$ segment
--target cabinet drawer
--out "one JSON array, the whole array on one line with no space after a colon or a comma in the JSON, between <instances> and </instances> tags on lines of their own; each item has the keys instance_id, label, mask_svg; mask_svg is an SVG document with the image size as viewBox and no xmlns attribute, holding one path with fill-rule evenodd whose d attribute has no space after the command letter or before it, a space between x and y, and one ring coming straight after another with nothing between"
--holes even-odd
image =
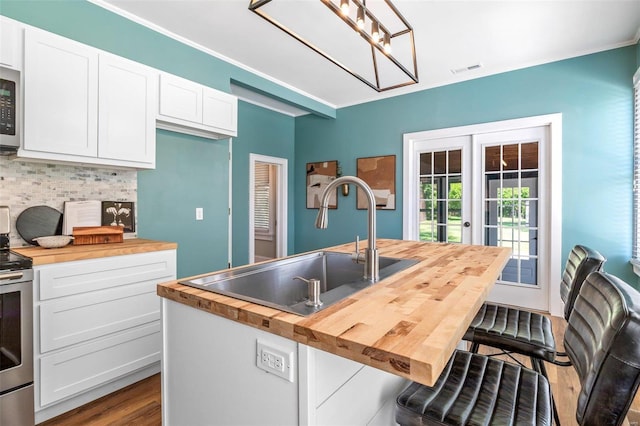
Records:
<instances>
[{"instance_id":1,"label":"cabinet drawer","mask_svg":"<svg viewBox=\"0 0 640 426\"><path fill-rule=\"evenodd\" d=\"M160 360L161 336L159 323L153 323L115 335L53 354L44 356L40 360L40 403L44 406L113 380L147 366Z\"/></svg>"},{"instance_id":2,"label":"cabinet drawer","mask_svg":"<svg viewBox=\"0 0 640 426\"><path fill-rule=\"evenodd\" d=\"M156 284L174 279L176 271L176 263L175 250L164 251L80 261L66 262L50 265L39 266L34 268L38 276L39 288L39 300L46 300L136 283L151 282Z\"/></svg>"},{"instance_id":3,"label":"cabinet drawer","mask_svg":"<svg viewBox=\"0 0 640 426\"><path fill-rule=\"evenodd\" d=\"M40 352L43 353L103 336L160 319L160 300L156 293L156 283L151 281L92 292L49 301L39 304Z\"/></svg>"}]
</instances>

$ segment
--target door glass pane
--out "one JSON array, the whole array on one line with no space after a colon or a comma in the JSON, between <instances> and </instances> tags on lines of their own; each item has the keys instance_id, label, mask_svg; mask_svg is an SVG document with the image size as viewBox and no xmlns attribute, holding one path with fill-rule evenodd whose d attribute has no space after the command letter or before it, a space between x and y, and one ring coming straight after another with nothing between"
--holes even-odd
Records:
<instances>
[{"instance_id":1,"label":"door glass pane","mask_svg":"<svg viewBox=\"0 0 640 426\"><path fill-rule=\"evenodd\" d=\"M537 234L538 228L538 171L534 170L538 163L538 152L537 143L526 142L484 147L485 165L484 175L485 179L483 236L484 244L511 248L512 255L500 278L500 282L532 285L537 285L538 265ZM495 157L500 150L500 165L489 159ZM524 162L529 169L523 172L521 168ZM523 156L525 152L527 156L526 162Z\"/></svg>"},{"instance_id":2,"label":"door glass pane","mask_svg":"<svg viewBox=\"0 0 640 426\"><path fill-rule=\"evenodd\" d=\"M432 172L432 154L433 153L430 152L426 153L421 153L420 156L420 175L430 175Z\"/></svg>"},{"instance_id":3,"label":"door glass pane","mask_svg":"<svg viewBox=\"0 0 640 426\"><path fill-rule=\"evenodd\" d=\"M461 150L451 150L453 151L449 151L449 161L448 172L451 173L461 173L462 168L461 163Z\"/></svg>"},{"instance_id":4,"label":"door glass pane","mask_svg":"<svg viewBox=\"0 0 640 426\"><path fill-rule=\"evenodd\" d=\"M502 157L502 162L503 170L519 170L519 144L512 144L510 145L503 145L502 148L503 152Z\"/></svg>"},{"instance_id":5,"label":"door glass pane","mask_svg":"<svg viewBox=\"0 0 640 426\"><path fill-rule=\"evenodd\" d=\"M522 165L521 167L523 170L528 169L538 169L538 142L523 143L521 147L522 155Z\"/></svg>"},{"instance_id":6,"label":"door glass pane","mask_svg":"<svg viewBox=\"0 0 640 426\"><path fill-rule=\"evenodd\" d=\"M462 180L461 149L422 153L420 155L420 174L419 197L420 201L419 214L419 237L421 241L454 242L462 242L462 227L461 223L462 211Z\"/></svg>"},{"instance_id":7,"label":"door glass pane","mask_svg":"<svg viewBox=\"0 0 640 426\"><path fill-rule=\"evenodd\" d=\"M442 151L440 152L434 152L434 167L433 169L435 174L445 174L447 169L446 165L447 161L447 153L446 151Z\"/></svg>"},{"instance_id":8,"label":"door glass pane","mask_svg":"<svg viewBox=\"0 0 640 426\"><path fill-rule=\"evenodd\" d=\"M500 146L492 146L485 149L485 171L489 172L490 171L501 171L501 151Z\"/></svg>"}]
</instances>

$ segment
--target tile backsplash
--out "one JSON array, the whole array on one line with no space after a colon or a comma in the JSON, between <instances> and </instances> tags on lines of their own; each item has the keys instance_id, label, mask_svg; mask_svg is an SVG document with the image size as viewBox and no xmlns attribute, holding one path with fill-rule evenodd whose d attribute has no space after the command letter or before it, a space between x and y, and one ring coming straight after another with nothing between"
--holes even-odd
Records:
<instances>
[{"instance_id":1,"label":"tile backsplash","mask_svg":"<svg viewBox=\"0 0 640 426\"><path fill-rule=\"evenodd\" d=\"M63 212L64 202L69 201L100 200L137 202L137 172L133 170L110 169L93 167L25 162L0 156L0 205L8 205L11 213L11 223L10 246L15 247L28 245L16 231L16 219L20 213L29 207L40 205L46 205Z\"/></svg>"}]
</instances>

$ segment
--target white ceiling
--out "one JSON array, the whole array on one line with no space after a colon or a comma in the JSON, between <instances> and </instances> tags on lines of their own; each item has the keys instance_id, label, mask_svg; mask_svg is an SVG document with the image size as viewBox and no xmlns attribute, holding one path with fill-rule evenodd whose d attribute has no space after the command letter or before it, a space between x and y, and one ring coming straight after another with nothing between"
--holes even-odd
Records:
<instances>
[{"instance_id":1,"label":"white ceiling","mask_svg":"<svg viewBox=\"0 0 640 426\"><path fill-rule=\"evenodd\" d=\"M399 89L378 93L349 74L248 10L249 0L91 0L97 4L215 54L332 106L341 107L424 89L633 44L640 38L640 0L567 0L531 1L511 0L497 1L475 0L464 1L444 0L395 0L394 4L414 29L419 83ZM456 74L451 71L480 63L482 68ZM290 4L318 2L321 0L271 0ZM296 115L298 110L292 109L286 113ZM332 37L332 31L326 30L326 37ZM336 25L346 25L336 19Z\"/></svg>"}]
</instances>

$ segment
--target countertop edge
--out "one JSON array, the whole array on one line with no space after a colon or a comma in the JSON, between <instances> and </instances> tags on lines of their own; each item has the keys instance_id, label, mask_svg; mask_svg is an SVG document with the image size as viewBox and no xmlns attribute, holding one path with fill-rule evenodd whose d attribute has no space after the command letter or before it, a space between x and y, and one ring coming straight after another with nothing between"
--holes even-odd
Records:
<instances>
[{"instance_id":1,"label":"countertop edge","mask_svg":"<svg viewBox=\"0 0 640 426\"><path fill-rule=\"evenodd\" d=\"M135 238L132 238L120 243L100 244L90 245L69 245L64 247L47 249L38 246L26 247L12 247L11 250L17 253L31 258L34 266L38 266L57 263L102 258L116 256L177 249L178 243Z\"/></svg>"}]
</instances>

